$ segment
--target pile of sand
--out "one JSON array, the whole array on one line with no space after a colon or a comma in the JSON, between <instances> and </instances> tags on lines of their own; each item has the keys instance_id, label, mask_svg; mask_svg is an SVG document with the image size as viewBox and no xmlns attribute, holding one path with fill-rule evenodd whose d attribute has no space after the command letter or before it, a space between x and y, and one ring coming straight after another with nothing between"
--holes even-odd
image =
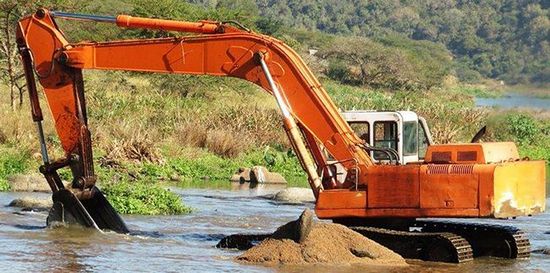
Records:
<instances>
[{"instance_id":1,"label":"pile of sand","mask_svg":"<svg viewBox=\"0 0 550 273\"><path fill-rule=\"evenodd\" d=\"M280 264L298 264L319 263L342 264L365 264L382 265L403 266L407 264L401 256L354 231L342 225L329 223L313 223L310 232L302 243L298 243L293 239L281 238L281 228L272 236L263 241L235 259L241 262L271 265Z\"/></svg>"}]
</instances>

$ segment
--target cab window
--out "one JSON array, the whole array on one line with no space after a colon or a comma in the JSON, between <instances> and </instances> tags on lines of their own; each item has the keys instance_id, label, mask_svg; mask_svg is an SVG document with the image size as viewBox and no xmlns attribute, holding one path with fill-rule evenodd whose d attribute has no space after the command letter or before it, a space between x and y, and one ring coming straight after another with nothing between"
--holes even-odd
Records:
<instances>
[{"instance_id":1,"label":"cab window","mask_svg":"<svg viewBox=\"0 0 550 273\"><path fill-rule=\"evenodd\" d=\"M391 148L397 151L397 141L398 143L397 134L397 123L394 121L382 121L374 123L374 146L382 148ZM380 152L374 152L374 159L379 160L384 160L389 159L386 153Z\"/></svg>"},{"instance_id":2,"label":"cab window","mask_svg":"<svg viewBox=\"0 0 550 273\"><path fill-rule=\"evenodd\" d=\"M418 155L419 159L423 160L425 157L426 152L429 145L429 142L426 131L425 132L424 126L419 126L418 143Z\"/></svg>"},{"instance_id":3,"label":"cab window","mask_svg":"<svg viewBox=\"0 0 550 273\"><path fill-rule=\"evenodd\" d=\"M403 154L407 156L408 155L416 155L418 151L418 123L415 121L409 121L403 123Z\"/></svg>"},{"instance_id":4,"label":"cab window","mask_svg":"<svg viewBox=\"0 0 550 273\"><path fill-rule=\"evenodd\" d=\"M358 137L365 141L366 143L370 145L370 126L368 122L350 122L349 124L352 129Z\"/></svg>"}]
</instances>

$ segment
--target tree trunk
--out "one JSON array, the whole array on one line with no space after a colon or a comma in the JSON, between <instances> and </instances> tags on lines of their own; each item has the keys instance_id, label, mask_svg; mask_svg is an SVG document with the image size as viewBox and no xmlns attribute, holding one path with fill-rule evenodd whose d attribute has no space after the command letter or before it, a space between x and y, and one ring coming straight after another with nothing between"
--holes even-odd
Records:
<instances>
[{"instance_id":1,"label":"tree trunk","mask_svg":"<svg viewBox=\"0 0 550 273\"><path fill-rule=\"evenodd\" d=\"M16 110L16 106L15 89L14 87L11 83L10 86L10 102L12 110L14 111Z\"/></svg>"},{"instance_id":2,"label":"tree trunk","mask_svg":"<svg viewBox=\"0 0 550 273\"><path fill-rule=\"evenodd\" d=\"M18 85L19 97L19 108L22 108L23 102L24 86L23 87L19 87Z\"/></svg>"},{"instance_id":3,"label":"tree trunk","mask_svg":"<svg viewBox=\"0 0 550 273\"><path fill-rule=\"evenodd\" d=\"M13 15L14 9L18 6L14 3L12 7L7 7L4 11L5 19L1 27L4 36L4 40L1 44L1 52L4 56L6 60L7 64L5 70L10 90L10 103L11 107L14 111L17 109L17 105L21 106L23 99L23 88L19 88L18 82L19 80L17 67L18 63L17 50L16 45L11 42L13 42L12 38L13 32L10 26L10 17ZM19 99L16 98L16 89L18 89L18 93Z\"/></svg>"}]
</instances>

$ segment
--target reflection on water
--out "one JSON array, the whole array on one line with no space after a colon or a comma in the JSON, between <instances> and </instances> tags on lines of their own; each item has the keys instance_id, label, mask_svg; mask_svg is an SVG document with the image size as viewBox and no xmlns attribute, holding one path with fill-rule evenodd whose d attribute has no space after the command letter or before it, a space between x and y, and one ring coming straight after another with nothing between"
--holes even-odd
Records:
<instances>
[{"instance_id":1,"label":"reflection on water","mask_svg":"<svg viewBox=\"0 0 550 273\"><path fill-rule=\"evenodd\" d=\"M475 102L476 106L494 107L493 106L505 108L534 108L546 110L550 110L550 98L540 98L511 93L505 96L501 97L491 98L475 98Z\"/></svg>"},{"instance_id":2,"label":"reflection on water","mask_svg":"<svg viewBox=\"0 0 550 273\"><path fill-rule=\"evenodd\" d=\"M550 257L540 254L534 254L530 260L519 261L484 258L460 265L412 262L409 268L387 268L356 266L330 266L326 265L265 267L259 266L241 265L232 261L239 251L217 249L214 247L220 238L231 233L254 232L260 233L273 231L278 226L296 218L305 206L312 208L313 204L299 205L278 204L262 198L257 198L258 194L274 193L272 188L233 191L222 189L172 189L183 196L184 202L197 209L193 214L178 216L123 216L132 232L131 236L112 233L102 233L87 229L75 228L48 229L44 227L46 213L31 213L14 214L16 209L5 207L11 200L21 195L16 193L0 193L0 272L271 272L427 272L539 272L550 269ZM543 233L550 230L550 217L546 214L541 216L504 221L472 219L464 221L485 222L496 222L520 227L529 234L534 250L550 246L550 236ZM43 197L49 197L43 194L34 194Z\"/></svg>"}]
</instances>

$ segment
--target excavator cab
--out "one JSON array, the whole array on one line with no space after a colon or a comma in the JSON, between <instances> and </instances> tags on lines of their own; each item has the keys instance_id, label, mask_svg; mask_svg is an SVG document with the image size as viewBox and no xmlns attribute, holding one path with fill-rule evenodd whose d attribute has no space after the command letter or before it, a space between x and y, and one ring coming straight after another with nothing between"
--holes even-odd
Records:
<instances>
[{"instance_id":1,"label":"excavator cab","mask_svg":"<svg viewBox=\"0 0 550 273\"><path fill-rule=\"evenodd\" d=\"M409 163L422 161L425 157L428 146L432 145L433 143L430 131L424 118L411 111L375 111L355 110L341 113L356 134L360 138L371 147L391 149L395 150L398 156L398 162L403 165ZM389 159L387 154L379 151L370 151L370 155L376 163L388 163Z\"/></svg>"}]
</instances>

